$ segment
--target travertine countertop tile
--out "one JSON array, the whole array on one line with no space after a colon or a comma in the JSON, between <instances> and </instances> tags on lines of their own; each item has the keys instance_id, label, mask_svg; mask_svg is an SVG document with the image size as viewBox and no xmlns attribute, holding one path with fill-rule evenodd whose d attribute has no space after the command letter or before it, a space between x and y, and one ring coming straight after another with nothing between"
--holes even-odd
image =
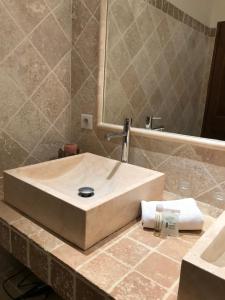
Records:
<instances>
[{"instance_id":1,"label":"travertine countertop tile","mask_svg":"<svg viewBox=\"0 0 225 300\"><path fill-rule=\"evenodd\" d=\"M134 266L145 256L149 253L149 249L142 245L128 238L124 238L112 246L108 249L107 248L107 253L111 254L114 257L126 264L130 266Z\"/></svg>"},{"instance_id":2,"label":"travertine countertop tile","mask_svg":"<svg viewBox=\"0 0 225 300\"><path fill-rule=\"evenodd\" d=\"M178 279L180 270L180 264L174 261L163 255L156 253L151 253L142 263L142 264L137 267L137 271L141 273L154 281L159 283L166 288L170 288L177 279Z\"/></svg>"},{"instance_id":3,"label":"travertine countertop tile","mask_svg":"<svg viewBox=\"0 0 225 300\"><path fill-rule=\"evenodd\" d=\"M74 247L67 244L63 244L51 252L51 254L66 265L67 265L72 269L77 270L75 269L84 263L89 260L100 251L97 249L96 248L85 251L83 251L79 249Z\"/></svg>"},{"instance_id":4,"label":"travertine countertop tile","mask_svg":"<svg viewBox=\"0 0 225 300\"><path fill-rule=\"evenodd\" d=\"M36 244L42 248L46 251L50 252L57 248L58 247L64 244L64 242L52 234L45 230L43 230L39 232L32 235L32 241Z\"/></svg>"},{"instance_id":5,"label":"travertine countertop tile","mask_svg":"<svg viewBox=\"0 0 225 300\"><path fill-rule=\"evenodd\" d=\"M15 221L12 225L12 227L16 229L25 235L29 237L30 236L35 234L43 230L42 228L33 222L26 218L22 218L17 221Z\"/></svg>"},{"instance_id":6,"label":"travertine countertop tile","mask_svg":"<svg viewBox=\"0 0 225 300\"><path fill-rule=\"evenodd\" d=\"M0 243L7 245L7 249L23 263L31 268L32 271L54 288L56 292L66 299L74 300L75 295L92 295L97 299L114 299L118 300L133 299L149 300L149 295L151 295L151 299L170 300L176 299L180 272L181 261L183 257L209 227L214 223L215 219L205 214L205 223L203 232L189 233L191 232L181 232L178 238L170 238L164 239L154 236L154 231L150 230L143 230L140 220L134 221L101 241L87 251L83 251L76 247L62 240L22 215L4 203L0 201L0 217L5 225L7 230L0 230ZM76 283L82 281L82 288L79 292L75 290ZM64 282L67 277L69 278L69 285ZM74 290L68 292L68 287ZM54 273L56 269L58 274Z\"/></svg>"},{"instance_id":7,"label":"travertine countertop tile","mask_svg":"<svg viewBox=\"0 0 225 300\"><path fill-rule=\"evenodd\" d=\"M135 230L128 234L129 237L137 241L138 241L144 245L148 246L149 247L154 248L159 245L162 241L163 240L158 237L154 236L153 231L154 230L144 229L142 227L140 223L139 225Z\"/></svg>"},{"instance_id":8,"label":"travertine countertop tile","mask_svg":"<svg viewBox=\"0 0 225 300\"><path fill-rule=\"evenodd\" d=\"M12 208L10 207L2 201L0 201L0 219L1 219L11 225L13 223L19 220L24 217L22 215Z\"/></svg>"},{"instance_id":9,"label":"travertine countertop tile","mask_svg":"<svg viewBox=\"0 0 225 300\"><path fill-rule=\"evenodd\" d=\"M100 288L107 291L129 271L129 268L127 267L110 256L104 253L102 253L79 269L79 273Z\"/></svg>"},{"instance_id":10,"label":"travertine countertop tile","mask_svg":"<svg viewBox=\"0 0 225 300\"><path fill-rule=\"evenodd\" d=\"M193 245L189 243L177 238L173 238L171 237L170 239L166 239L158 248L158 250L159 252L168 256L175 259L176 260L181 262L182 259L188 251L192 246Z\"/></svg>"},{"instance_id":11,"label":"travertine countertop tile","mask_svg":"<svg viewBox=\"0 0 225 300\"><path fill-rule=\"evenodd\" d=\"M163 299L164 295L166 294L166 290L152 281L146 278L140 274L136 272L132 272L119 283L112 292L112 295L117 299L122 300L133 299L150 300L148 299L154 300Z\"/></svg>"}]
</instances>

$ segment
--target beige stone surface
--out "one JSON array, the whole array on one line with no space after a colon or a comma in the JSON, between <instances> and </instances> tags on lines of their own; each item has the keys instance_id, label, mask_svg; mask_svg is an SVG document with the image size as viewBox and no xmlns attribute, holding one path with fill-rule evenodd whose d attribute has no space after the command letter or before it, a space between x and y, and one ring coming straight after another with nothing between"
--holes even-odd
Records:
<instances>
[{"instance_id":1,"label":"beige stone surface","mask_svg":"<svg viewBox=\"0 0 225 300\"><path fill-rule=\"evenodd\" d=\"M37 28L36 28L31 37L31 40L40 53L51 68L54 68L57 64L64 56L70 49L70 43L62 30L58 25L54 18L50 15L47 19L45 19L41 25ZM54 35L52 34L53 30L55 33Z\"/></svg>"},{"instance_id":2,"label":"beige stone surface","mask_svg":"<svg viewBox=\"0 0 225 300\"><path fill-rule=\"evenodd\" d=\"M15 46L22 40L23 36L23 32L18 28L13 20L5 9L1 2L0 7L0 26L1 30L0 31L0 35L2 42L4 39L4 43L1 43L0 52L0 61L2 61L10 51L12 51Z\"/></svg>"},{"instance_id":3,"label":"beige stone surface","mask_svg":"<svg viewBox=\"0 0 225 300\"><path fill-rule=\"evenodd\" d=\"M109 44L110 56L114 53L113 59L114 63L114 71L110 62L107 66L110 71L105 73L110 85L105 91L110 109L105 110L108 116L112 117L121 122L127 116L127 112L132 113L135 107L141 107L145 110L140 115L144 120L146 110L150 110L149 105L144 109L144 101L137 101L137 97L146 94L153 97L156 104L158 100L163 104L161 92L159 93L157 78L155 72L151 70L149 61L156 61L158 54L158 50L161 46L159 36L155 30L165 18L168 23L167 31L175 33L165 46L164 53L166 64L175 61L169 72L166 72L160 83L163 92L167 91L166 96L171 106L175 98L189 99L188 93L184 91L186 78L190 78L189 73L189 68L185 68L184 74L180 75L180 64L188 58L184 55L179 55L174 59L178 50L177 45L184 45L186 36L193 31L191 18L184 17L184 24L180 24L173 8L167 11L173 18L166 16L155 8L149 11L142 9L147 4L142 1L129 1L129 7L133 9L124 9L126 2L116 1L114 7L109 6L109 33L112 40ZM189 156L175 155L182 148L187 148L182 142L167 141L158 139L136 137L131 140L131 149L130 163L158 170L162 167L167 174L167 190L174 193L189 197L196 197L202 202L208 203L219 208L224 208L224 201L218 200L218 187L220 192L224 181L224 151L217 151L201 147L190 146L185 152L189 152ZM87 78L92 77L96 79L96 71L91 71L89 65L83 62L74 50L72 57L73 70L79 70L73 72L72 81L73 100L72 105L72 120L73 128L72 139L80 144L81 150L119 159L120 153L120 141L105 142L105 130L98 129L97 122L96 108L99 100L93 94L94 87L88 90ZM126 30L127 26L132 23L133 17L129 15L133 11L133 15L138 16L136 22L140 29L141 39L146 40L146 49L140 50L133 62L134 67L142 86L138 86L131 98L132 102L128 103L126 93L118 80L118 74L125 71L129 64L128 60L129 54L125 42L120 39L121 31ZM97 1L74 1L73 22L73 27L77 29L77 33L74 29L73 41L76 42L84 28L94 15L88 5L94 5ZM94 115L94 132L90 132L80 129L80 114L88 112ZM101 44L96 41L97 45L104 56L103 46L105 40L101 40ZM118 27L114 19L113 12L122 25ZM95 24L100 31L100 25L105 26L105 20ZM84 99L92 99L86 107L80 96ZM174 84L175 89L168 91L168 87ZM206 39L202 33L197 32L196 35ZM152 29L153 33L148 40L147 35ZM121 61L118 54L125 53ZM189 102L181 103L181 109ZM195 32L190 39L194 40ZM208 78L206 78L204 84L206 86ZM95 85L101 87L102 82ZM147 33L143 28L149 28ZM100 69L100 77L102 80L102 73ZM164 104L161 109L167 109ZM104 11L100 15L104 17ZM101 67L105 63L101 61ZM212 44L209 51L212 51ZM210 59L209 52L207 59ZM189 188L184 188L185 184ZM199 27L196 24L195 29Z\"/></svg>"},{"instance_id":4,"label":"beige stone surface","mask_svg":"<svg viewBox=\"0 0 225 300\"><path fill-rule=\"evenodd\" d=\"M169 238L165 240L155 236L153 231L147 231L141 230L141 222L135 221L104 239L91 248L87 251L83 251L61 240L44 228L40 231L36 224L30 225L31 231L25 226L32 223L30 220L20 214L20 220L13 223L9 223L15 218L5 218L4 223L1 214L0 217L0 224L5 225L0 227L0 243L6 245L13 245L7 249L17 257L22 263L27 265L32 271L50 285L64 299L74 300L78 297L90 297L87 299L113 299L118 300L137 297L141 297L141 299L148 299L149 295L154 299L176 299L179 283L179 272L181 261L181 256L184 254L187 244L190 249L201 236L201 233L195 233L195 239L192 239L192 234L187 232L180 235L177 239ZM206 227L210 231L213 226L208 226L215 221L212 217L205 215ZM164 199L169 199L173 196L165 192ZM12 216L13 209L4 204L4 209L9 208ZM29 234L36 229L37 233ZM212 208L208 211L212 213ZM188 284L189 280L184 282ZM18 226L15 230L16 223ZM193 278L189 275L189 279ZM181 280L184 273L182 273Z\"/></svg>"},{"instance_id":5,"label":"beige stone surface","mask_svg":"<svg viewBox=\"0 0 225 300\"><path fill-rule=\"evenodd\" d=\"M137 268L137 270L142 273L146 276L153 279L156 282L160 282L161 285L167 288L170 288L173 284L179 277L180 273L180 265L176 262L160 254L156 253L151 253Z\"/></svg>"},{"instance_id":6,"label":"beige stone surface","mask_svg":"<svg viewBox=\"0 0 225 300\"><path fill-rule=\"evenodd\" d=\"M70 139L71 117L65 119L65 110L71 112L71 99L70 95L71 85L71 62L70 58L72 34L71 29L72 6L70 0L64 1L57 1L53 0L9 1L3 0L0 4L0 37L3 42L0 47L0 142L2 148L0 167L0 175L5 170L38 161L48 160L57 156L58 147L51 147L51 142L45 141L46 147L42 147L42 151L31 153L39 144L47 133L51 134L50 140L56 135L58 140L63 144ZM40 92L42 88L41 101L33 98L33 94ZM55 128L57 133L53 130L49 132L49 128ZM48 80L54 78L53 82ZM49 121L45 118L46 114Z\"/></svg>"},{"instance_id":7,"label":"beige stone surface","mask_svg":"<svg viewBox=\"0 0 225 300\"><path fill-rule=\"evenodd\" d=\"M223 212L220 217L209 228L203 236L199 239L191 250L184 258L182 263L180 284L178 296L178 299L207 299L222 299L224 294L224 278L225 274L224 263L224 229L225 215ZM198 284L194 283L198 282Z\"/></svg>"},{"instance_id":8,"label":"beige stone surface","mask_svg":"<svg viewBox=\"0 0 225 300\"><path fill-rule=\"evenodd\" d=\"M135 272L130 274L113 290L113 296L117 299L121 300L132 299L139 299L146 300L150 299L154 300L159 299L163 299L165 295L166 291L165 289L138 273Z\"/></svg>"},{"instance_id":9,"label":"beige stone surface","mask_svg":"<svg viewBox=\"0 0 225 300\"><path fill-rule=\"evenodd\" d=\"M97 242L130 222L139 216L140 212L140 204L141 200L146 200L161 199L163 194L164 184L164 175L158 172L123 163L88 153L77 156L34 165L4 172L4 183L5 201L64 238L85 250ZM93 197L84 199L77 194L80 187L91 186L95 191Z\"/></svg>"}]
</instances>

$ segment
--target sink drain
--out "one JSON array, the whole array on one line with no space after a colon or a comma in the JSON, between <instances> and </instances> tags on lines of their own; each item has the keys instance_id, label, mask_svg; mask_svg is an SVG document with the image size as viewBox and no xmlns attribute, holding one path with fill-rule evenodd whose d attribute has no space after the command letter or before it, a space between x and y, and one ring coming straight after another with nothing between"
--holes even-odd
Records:
<instances>
[{"instance_id":1,"label":"sink drain","mask_svg":"<svg viewBox=\"0 0 225 300\"><path fill-rule=\"evenodd\" d=\"M83 188L79 188L78 193L79 196L85 198L91 197L94 196L94 189L90 187L81 187Z\"/></svg>"}]
</instances>

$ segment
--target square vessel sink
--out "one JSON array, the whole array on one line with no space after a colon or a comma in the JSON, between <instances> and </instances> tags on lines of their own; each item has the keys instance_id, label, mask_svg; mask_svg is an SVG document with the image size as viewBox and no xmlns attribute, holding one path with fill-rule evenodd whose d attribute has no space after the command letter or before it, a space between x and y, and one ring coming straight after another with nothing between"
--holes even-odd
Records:
<instances>
[{"instance_id":1,"label":"square vessel sink","mask_svg":"<svg viewBox=\"0 0 225 300\"><path fill-rule=\"evenodd\" d=\"M145 200L162 199L162 195L164 187L164 174L151 170L120 162L110 159L88 153L85 153L80 155L19 168L4 172L4 185L5 201L25 214L51 230L65 239L83 249L87 249L99 241L127 224L139 216L140 212L140 201ZM90 187L94 189L94 196L82 198L79 194L79 189L83 187Z\"/></svg>"}]
</instances>

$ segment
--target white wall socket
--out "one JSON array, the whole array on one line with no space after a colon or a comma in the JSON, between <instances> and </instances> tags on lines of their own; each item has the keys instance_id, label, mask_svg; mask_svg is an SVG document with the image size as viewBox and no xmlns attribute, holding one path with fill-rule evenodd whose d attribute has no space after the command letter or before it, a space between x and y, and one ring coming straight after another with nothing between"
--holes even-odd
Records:
<instances>
[{"instance_id":1,"label":"white wall socket","mask_svg":"<svg viewBox=\"0 0 225 300\"><path fill-rule=\"evenodd\" d=\"M93 128L93 115L89 114L81 114L81 128L83 129L87 129L92 130Z\"/></svg>"}]
</instances>

